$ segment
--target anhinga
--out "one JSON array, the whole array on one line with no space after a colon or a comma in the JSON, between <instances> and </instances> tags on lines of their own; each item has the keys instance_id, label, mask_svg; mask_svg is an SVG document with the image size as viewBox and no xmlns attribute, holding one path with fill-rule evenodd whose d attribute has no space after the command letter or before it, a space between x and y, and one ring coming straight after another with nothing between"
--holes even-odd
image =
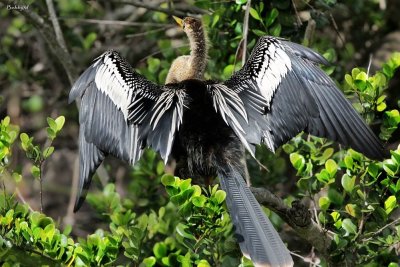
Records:
<instances>
[{"instance_id":1,"label":"anhinga","mask_svg":"<svg viewBox=\"0 0 400 267\"><path fill-rule=\"evenodd\" d=\"M98 57L76 82L70 91L69 102L81 97L79 146L80 152L80 179L75 211L79 209L84 200L94 172L106 156L110 154L131 164L135 163L140 157L144 148L149 147L157 151L166 162L171 153L189 177L219 177L222 189L227 193L226 201L235 229L242 252L258 266L292 266L293 262L289 252L244 181L245 166L244 155L246 150L254 156L255 145L264 143L272 151L302 131L318 136L328 138L355 149L372 158L382 158L382 145L335 84L317 65L328 63L323 57L308 48L279 38L264 36L259 39L245 65L228 80L221 82L202 80L207 60L207 49L205 33L200 20L192 18L176 19L190 39L191 55L179 57L173 63L165 85L154 84L133 70L129 64L116 51L108 51Z\"/></svg>"}]
</instances>

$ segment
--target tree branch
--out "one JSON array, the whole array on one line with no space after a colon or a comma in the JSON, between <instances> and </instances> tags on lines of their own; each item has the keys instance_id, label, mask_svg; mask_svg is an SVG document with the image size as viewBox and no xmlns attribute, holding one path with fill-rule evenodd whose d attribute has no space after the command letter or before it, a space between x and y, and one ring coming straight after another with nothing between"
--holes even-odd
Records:
<instances>
[{"instance_id":1,"label":"tree branch","mask_svg":"<svg viewBox=\"0 0 400 267\"><path fill-rule=\"evenodd\" d=\"M51 51L56 57L63 67L68 77L71 86L77 77L76 69L68 52L65 48L64 50L57 41L57 38L53 29L41 16L34 12L29 9L19 9L18 11L32 23L42 36L46 42L49 47ZM5 6L7 4L7 0L0 0Z\"/></svg>"},{"instance_id":2,"label":"tree branch","mask_svg":"<svg viewBox=\"0 0 400 267\"><path fill-rule=\"evenodd\" d=\"M247 43L248 31L249 17L249 13L251 6L251 0L248 0L246 7L244 19L243 28L243 40L242 44L243 48L242 53L242 65L243 67L246 62L247 50Z\"/></svg>"},{"instance_id":3,"label":"tree branch","mask_svg":"<svg viewBox=\"0 0 400 267\"><path fill-rule=\"evenodd\" d=\"M165 8L160 8L159 5L151 5L141 1L133 0L112 0L112 2L116 3L132 5L137 7L141 7L146 9L148 10L160 12L164 13L171 16L175 16L182 17L186 16L186 13L178 10L167 9Z\"/></svg>"},{"instance_id":4,"label":"tree branch","mask_svg":"<svg viewBox=\"0 0 400 267\"><path fill-rule=\"evenodd\" d=\"M251 187L251 190L259 203L264 205L276 213L295 230L298 235L307 241L321 253L324 255L328 255L328 250L334 237L328 232L321 228L311 219L311 215L307 207L306 207L298 201L293 202L291 208L289 207L278 197L265 188L257 188Z\"/></svg>"},{"instance_id":5,"label":"tree branch","mask_svg":"<svg viewBox=\"0 0 400 267\"><path fill-rule=\"evenodd\" d=\"M47 5L50 18L51 21L53 26L57 41L61 48L67 51L67 49L65 41L60 27L56 13L54 7L53 1L51 0L46 0L46 3Z\"/></svg>"}]
</instances>

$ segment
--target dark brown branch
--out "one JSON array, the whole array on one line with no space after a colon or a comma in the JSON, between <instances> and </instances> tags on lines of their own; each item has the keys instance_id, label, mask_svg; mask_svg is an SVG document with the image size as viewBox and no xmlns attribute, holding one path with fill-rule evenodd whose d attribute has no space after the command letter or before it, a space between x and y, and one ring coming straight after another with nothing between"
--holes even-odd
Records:
<instances>
[{"instance_id":1,"label":"dark brown branch","mask_svg":"<svg viewBox=\"0 0 400 267\"><path fill-rule=\"evenodd\" d=\"M46 2L48 9L49 16L52 23L53 27L56 37L58 43L61 47L63 49L66 51L67 51L67 49L65 41L60 27L56 13L54 7L53 1L51 0L46 0Z\"/></svg>"},{"instance_id":2,"label":"dark brown branch","mask_svg":"<svg viewBox=\"0 0 400 267\"><path fill-rule=\"evenodd\" d=\"M141 1L133 0L112 0L112 2L116 3L132 5L137 7L141 7L146 9L148 10L160 12L164 13L168 15L173 16L183 17L187 15L186 13L178 10L168 9L164 8L160 8L159 5L151 5Z\"/></svg>"},{"instance_id":3,"label":"dark brown branch","mask_svg":"<svg viewBox=\"0 0 400 267\"><path fill-rule=\"evenodd\" d=\"M298 201L293 202L291 208L286 205L283 200L278 197L265 188L257 188L251 187L251 190L259 203L264 205L276 213L295 230L298 235L307 241L321 253L326 256L333 239L333 236L328 232L321 228L311 219L311 215L307 207L306 207Z\"/></svg>"},{"instance_id":4,"label":"dark brown branch","mask_svg":"<svg viewBox=\"0 0 400 267\"><path fill-rule=\"evenodd\" d=\"M112 0L113 3L124 4L139 7L145 8L145 9L164 13L170 16L184 17L185 16L189 15L190 12L183 11L183 7L171 9L172 8L161 8L160 5L153 5L149 4L144 1L130 0ZM207 11L199 8L191 7L190 6L190 11L199 14L204 14L208 13Z\"/></svg>"},{"instance_id":5,"label":"dark brown branch","mask_svg":"<svg viewBox=\"0 0 400 267\"><path fill-rule=\"evenodd\" d=\"M247 41L249 25L249 14L251 6L251 0L248 0L247 5L246 3L246 8L243 25L243 35L242 50L242 68L246 62L247 50Z\"/></svg>"}]
</instances>

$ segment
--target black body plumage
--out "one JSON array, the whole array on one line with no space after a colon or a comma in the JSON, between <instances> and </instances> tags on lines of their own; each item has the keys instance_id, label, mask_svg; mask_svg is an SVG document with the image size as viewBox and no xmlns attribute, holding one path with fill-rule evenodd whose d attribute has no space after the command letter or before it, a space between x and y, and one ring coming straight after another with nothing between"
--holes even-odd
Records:
<instances>
[{"instance_id":1,"label":"black body plumage","mask_svg":"<svg viewBox=\"0 0 400 267\"><path fill-rule=\"evenodd\" d=\"M261 37L244 67L225 82L190 80L164 85L156 85L134 71L117 52L109 51L98 57L76 82L71 90L70 100L81 97L79 146L80 150L80 180L75 212L83 202L93 174L106 155L110 154L132 164L139 159L144 148L149 147L157 151L166 162L171 154L178 161L177 176L194 178L219 176L222 188L227 192L227 205L238 235L242 252L251 258L257 266L292 266L293 262L287 249L243 180L245 169L244 154L246 150L254 156L255 146L264 143L273 151L294 136L303 131L322 137L326 137L353 148L372 158L381 158L383 154L380 142L334 83L317 65L327 63L320 55L305 47L272 37Z\"/></svg>"}]
</instances>

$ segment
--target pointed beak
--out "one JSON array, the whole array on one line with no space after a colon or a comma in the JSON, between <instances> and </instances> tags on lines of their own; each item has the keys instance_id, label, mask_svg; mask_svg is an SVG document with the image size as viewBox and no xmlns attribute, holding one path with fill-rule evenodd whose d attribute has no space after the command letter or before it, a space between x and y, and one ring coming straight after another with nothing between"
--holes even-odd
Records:
<instances>
[{"instance_id":1,"label":"pointed beak","mask_svg":"<svg viewBox=\"0 0 400 267\"><path fill-rule=\"evenodd\" d=\"M183 28L183 20L182 19L175 16L173 16L174 19L178 25L182 28Z\"/></svg>"}]
</instances>

